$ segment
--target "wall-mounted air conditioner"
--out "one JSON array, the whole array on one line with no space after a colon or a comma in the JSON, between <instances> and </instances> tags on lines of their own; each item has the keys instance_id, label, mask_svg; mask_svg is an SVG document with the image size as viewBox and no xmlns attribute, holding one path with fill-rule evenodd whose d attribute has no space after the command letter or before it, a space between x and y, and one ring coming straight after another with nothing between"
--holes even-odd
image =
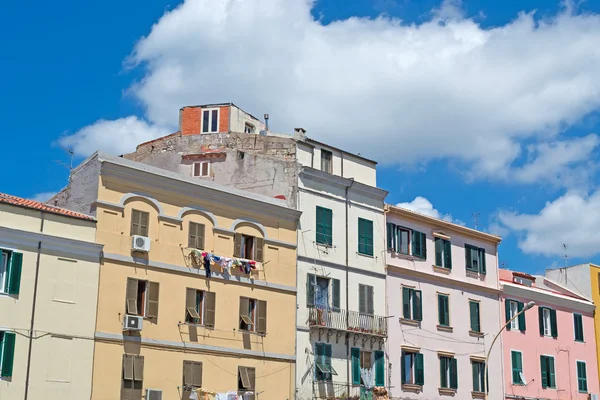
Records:
<instances>
[{"instance_id":1,"label":"wall-mounted air conditioner","mask_svg":"<svg viewBox=\"0 0 600 400\"><path fill-rule=\"evenodd\" d=\"M588 397L589 400L599 400L599 396L598 394L594 394L590 393Z\"/></svg>"},{"instance_id":2,"label":"wall-mounted air conditioner","mask_svg":"<svg viewBox=\"0 0 600 400\"><path fill-rule=\"evenodd\" d=\"M150 248L150 239L147 237L135 235L133 236L132 237L132 251L143 252L149 252Z\"/></svg>"},{"instance_id":3,"label":"wall-mounted air conditioner","mask_svg":"<svg viewBox=\"0 0 600 400\"><path fill-rule=\"evenodd\" d=\"M151 389L146 389L146 394L145 399L148 400L162 400L162 392L161 390Z\"/></svg>"},{"instance_id":4,"label":"wall-mounted air conditioner","mask_svg":"<svg viewBox=\"0 0 600 400\"><path fill-rule=\"evenodd\" d=\"M125 315L123 321L123 330L126 331L142 331L143 317L139 316L131 315Z\"/></svg>"}]
</instances>

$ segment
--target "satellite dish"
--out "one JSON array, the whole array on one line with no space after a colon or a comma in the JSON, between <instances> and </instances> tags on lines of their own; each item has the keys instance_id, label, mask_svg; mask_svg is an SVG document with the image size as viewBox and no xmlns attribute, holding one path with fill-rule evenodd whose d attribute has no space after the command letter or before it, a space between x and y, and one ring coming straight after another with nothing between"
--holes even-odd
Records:
<instances>
[{"instance_id":1,"label":"satellite dish","mask_svg":"<svg viewBox=\"0 0 600 400\"><path fill-rule=\"evenodd\" d=\"M524 375L522 371L520 373L519 371L519 376L521 380L522 383L526 385L527 384L527 380L526 380Z\"/></svg>"}]
</instances>

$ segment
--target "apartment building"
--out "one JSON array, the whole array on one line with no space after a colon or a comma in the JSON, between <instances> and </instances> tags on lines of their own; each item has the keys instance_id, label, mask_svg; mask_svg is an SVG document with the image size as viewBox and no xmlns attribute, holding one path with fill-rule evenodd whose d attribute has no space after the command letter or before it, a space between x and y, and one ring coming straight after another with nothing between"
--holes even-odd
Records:
<instances>
[{"instance_id":1,"label":"apartment building","mask_svg":"<svg viewBox=\"0 0 600 400\"><path fill-rule=\"evenodd\" d=\"M296 292L296 230L300 213L279 199L257 195L117 157L96 153L72 171L70 186L51 201L93 214L98 221L96 240L105 246L99 288L92 399L97 400L167 400L201 398L210 393L237 394L246 399L290 399L294 397Z\"/></svg>"},{"instance_id":2,"label":"apartment building","mask_svg":"<svg viewBox=\"0 0 600 400\"><path fill-rule=\"evenodd\" d=\"M504 312L504 322L508 322L530 302L534 302L535 306L514 318L502 334L504 358L505 399L587 399L599 393L598 381L597 352L594 327L594 304L543 276L534 276L520 272L505 270L499 270Z\"/></svg>"},{"instance_id":3,"label":"apartment building","mask_svg":"<svg viewBox=\"0 0 600 400\"><path fill-rule=\"evenodd\" d=\"M5 194L0 194L0 399L29 399L70 400L89 399L91 393L94 340L100 255L103 247L95 242L96 221L90 216Z\"/></svg>"},{"instance_id":4,"label":"apartment building","mask_svg":"<svg viewBox=\"0 0 600 400\"><path fill-rule=\"evenodd\" d=\"M499 237L393 206L386 206L387 278L387 303L389 319L387 350L389 356L391 397L406 399L435 399L449 397L461 399L485 397L484 373L486 356L491 347L493 339L501 327L497 257ZM491 350L489 361L488 399L499 400L504 396L503 379L490 379L503 375L501 344L499 340Z\"/></svg>"},{"instance_id":5,"label":"apartment building","mask_svg":"<svg viewBox=\"0 0 600 400\"><path fill-rule=\"evenodd\" d=\"M172 171L197 180L218 183L251 193L281 198L291 207L302 211L298 233L297 361L296 399L328 398L344 395L371 395L372 386L387 386L384 344L387 337L387 320L385 316L385 232L383 206L387 192L376 186L376 162L309 138L303 128L297 128L292 135L272 133L268 127L268 120L260 121L232 103L185 106L180 111L180 130L174 134L138 145L135 152L122 157ZM361 368L372 372L368 383L361 377Z\"/></svg>"}]
</instances>

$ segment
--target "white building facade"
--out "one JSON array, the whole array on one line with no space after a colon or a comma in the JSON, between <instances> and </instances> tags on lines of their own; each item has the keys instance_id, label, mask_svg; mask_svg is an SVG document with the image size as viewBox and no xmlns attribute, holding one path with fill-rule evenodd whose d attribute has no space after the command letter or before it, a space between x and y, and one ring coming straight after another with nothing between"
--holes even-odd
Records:
<instances>
[{"instance_id":1,"label":"white building facade","mask_svg":"<svg viewBox=\"0 0 600 400\"><path fill-rule=\"evenodd\" d=\"M386 373L385 344L387 337L387 320L385 316L385 223L383 205L387 192L376 187L375 172L376 163L309 139L297 141L297 158L302 167L299 176L297 204L302 213L298 235L298 284L296 399L336 398L345 395L368 395L372 386L382 387L387 385ZM370 370L372 377L361 376L361 369Z\"/></svg>"}]
</instances>

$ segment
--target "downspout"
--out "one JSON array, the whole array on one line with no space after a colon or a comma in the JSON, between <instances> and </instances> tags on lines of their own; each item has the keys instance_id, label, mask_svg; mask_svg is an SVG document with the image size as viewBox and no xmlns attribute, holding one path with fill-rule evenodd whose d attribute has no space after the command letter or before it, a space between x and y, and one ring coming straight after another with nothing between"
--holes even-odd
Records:
<instances>
[{"instance_id":1,"label":"downspout","mask_svg":"<svg viewBox=\"0 0 600 400\"><path fill-rule=\"evenodd\" d=\"M345 243L346 251L345 262L345 266L346 306L346 327L350 326L349 325L349 269L349 237L348 233L349 207L349 201L348 196L349 190L352 186L354 182L354 178L350 178L351 182L345 189ZM348 396L350 393L350 341L349 343L350 338L348 332L346 336L347 364L347 390ZM342 154L342 172L343 170L343 152Z\"/></svg>"},{"instance_id":2,"label":"downspout","mask_svg":"<svg viewBox=\"0 0 600 400\"><path fill-rule=\"evenodd\" d=\"M29 333L29 344L28 349L27 364L24 395L24 400L28 400L28 393L30 373L33 341L34 329L35 310L36 306L37 290L39 275L39 271L41 251L41 246L42 242L39 240L37 248L37 254L35 274L34 283L34 287L32 303L31 319ZM41 211L40 233L44 232L43 231L44 225L44 219L45 215L44 211Z\"/></svg>"},{"instance_id":3,"label":"downspout","mask_svg":"<svg viewBox=\"0 0 600 400\"><path fill-rule=\"evenodd\" d=\"M502 301L503 297L500 293L497 298L498 307L499 311L499 326L503 326L503 316L504 318L503 309L503 305ZM496 268L497 276L496 280L498 289L502 289L499 283L499 268L498 247L498 243L495 244L496 256ZM500 342L500 357L501 365L505 365L504 363L505 359L504 348L504 342L502 339ZM504 379L501 379L502 393L505 394L506 392L506 383ZM484 376L485 381L487 385L487 376Z\"/></svg>"},{"instance_id":4,"label":"downspout","mask_svg":"<svg viewBox=\"0 0 600 400\"><path fill-rule=\"evenodd\" d=\"M296 326L294 330L295 332L294 338L295 340L295 349L294 353L296 357L296 363L291 365L295 366L292 369L294 374L293 379L293 398L295 400L297 399L298 383L297 379L298 373L297 369L298 367L298 319L298 310L299 306L298 301L298 291L296 291L296 297L295 322ZM296 258L296 286L298 285L299 279L298 256L298 245L299 247L301 233L300 228L301 228L299 219L297 223L297 227ZM296 192L296 209L300 210L300 203L299 189ZM297 173L296 183L298 186L299 177L299 173ZM312 392L314 395L314 386ZM314 385L314 377L312 380Z\"/></svg>"}]
</instances>

